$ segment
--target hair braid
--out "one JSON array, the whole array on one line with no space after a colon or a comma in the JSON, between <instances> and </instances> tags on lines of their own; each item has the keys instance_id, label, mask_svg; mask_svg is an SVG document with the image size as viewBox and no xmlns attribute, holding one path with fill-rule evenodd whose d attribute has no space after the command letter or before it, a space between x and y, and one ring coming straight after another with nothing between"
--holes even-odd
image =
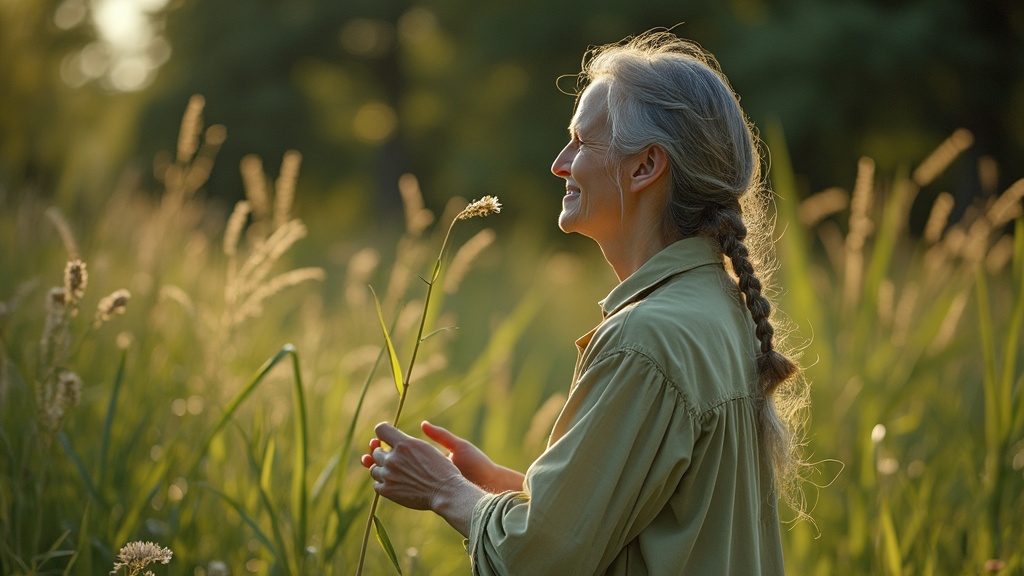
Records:
<instances>
[{"instance_id":1,"label":"hair braid","mask_svg":"<svg viewBox=\"0 0 1024 576\"><path fill-rule=\"evenodd\" d=\"M761 392L766 396L770 395L780 384L795 373L797 369L794 363L774 349L774 328L771 322L771 303L762 293L762 283L755 273L747 247L743 242L747 234L747 230L740 213L730 209L720 209L715 213L717 224L713 230L713 235L720 245L724 254L730 259L734 271L738 278L738 285L755 325L755 332L760 345L760 355L758 359Z\"/></svg>"}]
</instances>

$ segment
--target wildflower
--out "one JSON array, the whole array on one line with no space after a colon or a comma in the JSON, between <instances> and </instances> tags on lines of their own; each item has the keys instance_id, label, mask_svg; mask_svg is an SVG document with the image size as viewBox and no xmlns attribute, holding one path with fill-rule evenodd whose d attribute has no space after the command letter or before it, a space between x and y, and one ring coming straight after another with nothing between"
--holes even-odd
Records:
<instances>
[{"instance_id":1,"label":"wildflower","mask_svg":"<svg viewBox=\"0 0 1024 576\"><path fill-rule=\"evenodd\" d=\"M124 314L126 310L126 305L131 296L130 292L125 289L118 289L109 295L101 299L97 306L95 325L98 326L105 322L110 320L115 314Z\"/></svg>"},{"instance_id":2,"label":"wildflower","mask_svg":"<svg viewBox=\"0 0 1024 576\"><path fill-rule=\"evenodd\" d=\"M64 277L64 290L69 299L69 303L72 305L84 296L84 291L88 282L88 274L86 270L86 264L81 260L76 258L68 262L65 268Z\"/></svg>"},{"instance_id":3,"label":"wildflower","mask_svg":"<svg viewBox=\"0 0 1024 576\"><path fill-rule=\"evenodd\" d=\"M471 203L459 213L456 219L463 220L477 217L481 217L500 212L501 206L497 197L487 195Z\"/></svg>"},{"instance_id":4,"label":"wildflower","mask_svg":"<svg viewBox=\"0 0 1024 576\"><path fill-rule=\"evenodd\" d=\"M115 573L122 567L127 568L129 576L135 576L149 564L157 562L168 565L173 554L171 550L154 543L137 541L129 543L120 550L118 556L119 561L115 563L111 574Z\"/></svg>"}]
</instances>

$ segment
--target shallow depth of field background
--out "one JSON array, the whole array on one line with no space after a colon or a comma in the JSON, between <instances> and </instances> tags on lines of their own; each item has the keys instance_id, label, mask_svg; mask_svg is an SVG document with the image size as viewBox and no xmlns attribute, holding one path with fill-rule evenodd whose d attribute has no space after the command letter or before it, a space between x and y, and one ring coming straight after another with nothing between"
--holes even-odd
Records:
<instances>
[{"instance_id":1,"label":"shallow depth of field background","mask_svg":"<svg viewBox=\"0 0 1024 576\"><path fill-rule=\"evenodd\" d=\"M457 223L431 314L403 419L408 432L426 417L477 443L498 462L523 469L539 454L568 387L576 352L572 341L600 320L597 304L615 282L594 243L556 231L563 184L548 172L572 112L572 77L586 48L664 25L714 52L767 145L776 200L777 300L791 323L790 342L799 349L813 403L807 426L806 520L783 509L786 562L791 574L1024 574L1024 256L1024 6L1008 0L869 1L753 0L627 3L531 0L507 4L459 0L351 2L308 0L6 0L0 3L0 574L105 574L128 541L157 541L175 554L156 574L352 574L372 492L357 459L376 422L391 418L398 397L386 362L374 366L383 341L369 285L378 295L403 366L409 359L428 278L453 210L487 193L501 198L502 214ZM380 511L405 574L461 574L470 569L459 535L438 518L382 502ZM75 316L54 309L50 289L64 285L64 265L76 255L87 264L88 282ZM97 320L100 299L120 288L132 293L124 314ZM394 572L385 552L371 540L366 573Z\"/></svg>"}]
</instances>

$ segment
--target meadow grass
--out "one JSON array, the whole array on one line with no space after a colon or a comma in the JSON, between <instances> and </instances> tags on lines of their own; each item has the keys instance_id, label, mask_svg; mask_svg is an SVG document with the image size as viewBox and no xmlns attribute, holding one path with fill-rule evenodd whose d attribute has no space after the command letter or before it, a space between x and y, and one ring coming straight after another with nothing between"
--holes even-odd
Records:
<instances>
[{"instance_id":1,"label":"meadow grass","mask_svg":"<svg viewBox=\"0 0 1024 576\"><path fill-rule=\"evenodd\" d=\"M176 152L154 162L161 190L151 195L128 175L110 196L62 215L30 190L4 197L0 218L0 345L0 572L7 574L109 573L127 542L153 541L173 551L171 563L152 568L159 574L354 574L372 489L357 459L377 422L392 417L396 385L382 347L381 316L402 358L421 342L404 422L428 418L474 441L500 463L524 469L542 448L565 395L576 353L571 341L601 319L596 304L615 281L595 248L582 241L559 251L543 245L529 225L453 235L452 255L424 320L423 277L430 277L448 223L465 204L457 198L438 215L425 206L414 177L402 178L405 227L377 243L327 236L328 211L303 209L294 184L302 157L289 152L272 180L257 157L243 160L246 200L227 208L206 197L202 189L226 132L219 126L203 127L201 98L189 103ZM1004 191L985 187L987 195L952 222L950 196L933 193L931 180L970 143L960 132L915 171L879 175L869 159L860 160L858 181L801 198L780 134L768 131L778 215L779 303L792 321L813 396L805 492L810 519L788 523L783 536L788 567L793 574L1015 574L1024 570L1024 414L1020 335L1024 321L1024 227L1020 215L1021 182ZM380 507L404 574L468 573L460 536L432 514ZM88 283L74 301L78 313L47 325L52 286L70 292L63 271L77 257L86 264ZM910 205L937 197L925 230L910 232ZM94 314L106 295L130 292L123 314ZM366 573L394 572L386 553L370 550ZM45 390L68 391L59 420L44 418L56 395ZM422 322L443 330L425 339L414 330ZM381 296L379 316L368 284Z\"/></svg>"}]
</instances>

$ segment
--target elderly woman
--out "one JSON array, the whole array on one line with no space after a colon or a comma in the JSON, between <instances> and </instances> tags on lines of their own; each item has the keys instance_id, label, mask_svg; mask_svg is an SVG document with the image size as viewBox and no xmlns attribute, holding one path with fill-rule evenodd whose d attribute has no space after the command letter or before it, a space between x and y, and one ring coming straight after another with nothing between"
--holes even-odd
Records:
<instances>
[{"instance_id":1,"label":"elderly woman","mask_svg":"<svg viewBox=\"0 0 1024 576\"><path fill-rule=\"evenodd\" d=\"M765 218L763 201L745 223L740 200L747 195L764 198L756 140L735 95L710 55L669 33L650 33L591 52L580 76L582 89L569 128L569 142L556 158L551 171L566 182L559 227L595 240L620 282L601 303L603 322L576 342L579 356L567 402L555 424L546 450L523 474L498 466L468 442L424 421L422 431L449 451L448 458L424 441L382 423L361 462L369 468L376 492L408 508L433 510L466 537L474 574L602 574L783 574L778 509L779 487L792 467L791 434L775 411L774 391L797 372L796 366L776 348L770 308L745 243L748 223Z\"/></svg>"}]
</instances>

